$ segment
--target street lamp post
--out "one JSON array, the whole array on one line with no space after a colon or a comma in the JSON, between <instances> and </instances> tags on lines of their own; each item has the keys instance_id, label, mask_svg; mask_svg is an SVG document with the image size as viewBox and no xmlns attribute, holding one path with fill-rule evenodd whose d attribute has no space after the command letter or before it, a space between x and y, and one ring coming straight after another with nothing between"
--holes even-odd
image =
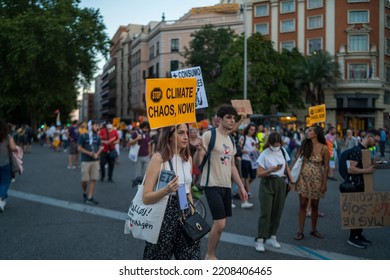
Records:
<instances>
[{"instance_id":1,"label":"street lamp post","mask_svg":"<svg viewBox=\"0 0 390 280\"><path fill-rule=\"evenodd\" d=\"M245 101L247 98L247 0L244 0L244 90L243 97Z\"/></svg>"}]
</instances>

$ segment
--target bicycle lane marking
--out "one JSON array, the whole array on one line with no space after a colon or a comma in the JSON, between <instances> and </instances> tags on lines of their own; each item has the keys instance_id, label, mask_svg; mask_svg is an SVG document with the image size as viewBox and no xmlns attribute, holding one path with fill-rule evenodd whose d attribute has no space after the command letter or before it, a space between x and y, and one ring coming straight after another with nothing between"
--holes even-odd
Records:
<instances>
[{"instance_id":1,"label":"bicycle lane marking","mask_svg":"<svg viewBox=\"0 0 390 280\"><path fill-rule=\"evenodd\" d=\"M8 191L9 196L21 199L44 204L52 206L80 212L113 219L123 221L126 219L126 213L103 208L62 200L13 190ZM267 246L267 250L277 253L286 254L309 259L320 260L352 260L363 259L352 256L326 251L313 249L302 246L297 246L280 242L283 246L279 249L275 249L271 247ZM253 237L231 233L223 232L220 240L229 243L253 248L254 244L254 240Z\"/></svg>"}]
</instances>

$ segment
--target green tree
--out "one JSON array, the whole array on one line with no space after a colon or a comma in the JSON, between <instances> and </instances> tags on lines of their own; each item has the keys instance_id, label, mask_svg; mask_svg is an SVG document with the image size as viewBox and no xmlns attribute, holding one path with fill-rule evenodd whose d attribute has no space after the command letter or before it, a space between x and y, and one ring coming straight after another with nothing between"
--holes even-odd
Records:
<instances>
[{"instance_id":1,"label":"green tree","mask_svg":"<svg viewBox=\"0 0 390 280\"><path fill-rule=\"evenodd\" d=\"M325 100L323 86L325 82L331 85L335 85L338 78L340 78L340 73L338 63L334 61L334 58L326 51L320 51L322 50L316 52L309 56L306 56L296 67L296 76L295 74L296 82L296 86L300 89L304 91L306 95L306 103L314 105L324 104Z\"/></svg>"},{"instance_id":2,"label":"green tree","mask_svg":"<svg viewBox=\"0 0 390 280\"><path fill-rule=\"evenodd\" d=\"M30 120L33 127L37 127L37 121L50 117L54 120L53 112L57 109L61 109L61 116L65 118L76 106L77 90L80 85L90 83L97 68L99 54L108 55L109 39L105 31L105 26L99 11L89 8L79 8L80 0L0 0L0 101L0 116L20 122Z\"/></svg>"},{"instance_id":3,"label":"green tree","mask_svg":"<svg viewBox=\"0 0 390 280\"><path fill-rule=\"evenodd\" d=\"M254 112L268 114L275 110L283 112L293 107L302 108L303 106L299 91L295 88L292 78L293 65L299 61L302 57L296 49L291 52L284 50L281 55L273 47L273 43L260 34L256 33L248 38L247 51L248 66L247 97L251 102ZM243 70L244 60L244 37L240 36L234 43L229 46L222 56L223 71L218 81L218 83L228 99L242 99L244 76Z\"/></svg>"},{"instance_id":4,"label":"green tree","mask_svg":"<svg viewBox=\"0 0 390 280\"><path fill-rule=\"evenodd\" d=\"M217 28L212 25L206 25L201 29L191 34L193 39L190 43L188 48L185 48L184 56L186 59L186 66L201 66L202 74L204 80L210 111L214 109L219 104L221 104L221 93L217 81L222 72L221 55L237 36L231 28Z\"/></svg>"}]
</instances>

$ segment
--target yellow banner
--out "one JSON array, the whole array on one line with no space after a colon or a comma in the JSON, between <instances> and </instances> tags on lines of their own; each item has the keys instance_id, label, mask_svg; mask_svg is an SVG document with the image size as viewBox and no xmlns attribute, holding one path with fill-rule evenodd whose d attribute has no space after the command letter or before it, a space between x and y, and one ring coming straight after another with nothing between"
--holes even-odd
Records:
<instances>
[{"instance_id":1,"label":"yellow banner","mask_svg":"<svg viewBox=\"0 0 390 280\"><path fill-rule=\"evenodd\" d=\"M162 79L146 79L146 89L145 93L146 97L146 110L149 123L152 129L186 123L196 122L195 106L196 88L196 78L183 78L179 79L166 78Z\"/></svg>"},{"instance_id":2,"label":"yellow banner","mask_svg":"<svg viewBox=\"0 0 390 280\"><path fill-rule=\"evenodd\" d=\"M326 122L326 109L325 104L321 104L323 105L320 105L309 107L309 118L310 124L308 125L312 125L316 123L322 123Z\"/></svg>"}]
</instances>

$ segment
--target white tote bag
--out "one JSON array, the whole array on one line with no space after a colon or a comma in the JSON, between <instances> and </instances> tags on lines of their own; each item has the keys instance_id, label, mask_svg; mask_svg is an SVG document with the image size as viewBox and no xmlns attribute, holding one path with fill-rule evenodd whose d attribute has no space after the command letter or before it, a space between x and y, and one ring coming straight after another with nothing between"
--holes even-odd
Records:
<instances>
[{"instance_id":1,"label":"white tote bag","mask_svg":"<svg viewBox=\"0 0 390 280\"><path fill-rule=\"evenodd\" d=\"M153 204L144 204L142 197L143 195L145 176L142 183L142 184L138 186L138 190L130 205L125 222L124 233L129 234L131 233L134 238L141 239L147 241L151 243L156 244L158 240L169 197L168 194L162 198L157 202ZM161 168L160 171L161 174Z\"/></svg>"},{"instance_id":2,"label":"white tote bag","mask_svg":"<svg viewBox=\"0 0 390 280\"><path fill-rule=\"evenodd\" d=\"M293 178L293 183L296 183L300 174L301 169L303 162L303 156L300 156L295 162L291 170L291 174Z\"/></svg>"},{"instance_id":3,"label":"white tote bag","mask_svg":"<svg viewBox=\"0 0 390 280\"><path fill-rule=\"evenodd\" d=\"M128 158L134 162L137 162L139 150L140 149L140 145L137 143L133 145L130 148Z\"/></svg>"}]
</instances>

